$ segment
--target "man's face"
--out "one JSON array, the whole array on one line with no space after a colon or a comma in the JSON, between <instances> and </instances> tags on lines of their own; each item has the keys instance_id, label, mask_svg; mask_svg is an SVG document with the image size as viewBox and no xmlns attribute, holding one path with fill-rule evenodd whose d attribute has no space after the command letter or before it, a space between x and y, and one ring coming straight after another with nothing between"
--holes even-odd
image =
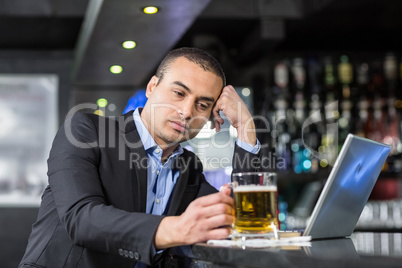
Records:
<instances>
[{"instance_id":1,"label":"man's face","mask_svg":"<svg viewBox=\"0 0 402 268\"><path fill-rule=\"evenodd\" d=\"M141 116L145 124L153 137L159 146L170 146L191 139L197 135L209 118L214 104L218 98L222 89L223 85L222 79L211 72L206 71L196 64L183 57L179 57L173 62L165 73L162 80L153 76L147 86L146 95L148 99Z\"/></svg>"}]
</instances>

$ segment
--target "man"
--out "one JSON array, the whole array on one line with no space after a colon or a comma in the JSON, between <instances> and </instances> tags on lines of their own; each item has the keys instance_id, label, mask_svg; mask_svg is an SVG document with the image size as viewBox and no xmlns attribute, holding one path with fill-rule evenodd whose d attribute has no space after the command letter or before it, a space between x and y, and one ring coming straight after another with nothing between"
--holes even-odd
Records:
<instances>
[{"instance_id":1,"label":"man","mask_svg":"<svg viewBox=\"0 0 402 268\"><path fill-rule=\"evenodd\" d=\"M235 153L238 159L256 159L259 148L251 115L232 86L225 86L224 74L218 62L204 51L193 48L182 48L170 52L161 63L155 76L150 79L146 89L147 102L143 109L137 109L116 119L105 118L78 113L67 119L55 138L48 162L49 185L44 192L38 217L33 229L20 267L133 267L139 262L150 265L154 265L165 248L228 237L233 219L233 199L225 193L218 192L205 181L199 159L189 151L182 149L179 143L195 137L209 118L213 118L217 132L224 120L218 115L221 110L239 133Z\"/></svg>"}]
</instances>

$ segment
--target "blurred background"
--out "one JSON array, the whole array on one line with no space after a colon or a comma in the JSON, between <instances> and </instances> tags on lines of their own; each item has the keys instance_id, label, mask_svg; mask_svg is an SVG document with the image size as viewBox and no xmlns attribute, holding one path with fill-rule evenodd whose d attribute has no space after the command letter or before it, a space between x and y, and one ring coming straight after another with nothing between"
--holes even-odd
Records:
<instances>
[{"instance_id":1,"label":"blurred background","mask_svg":"<svg viewBox=\"0 0 402 268\"><path fill-rule=\"evenodd\" d=\"M226 73L228 83L233 85L253 113L260 117L255 123L262 131L257 134L260 141L271 145L272 161L269 168L279 170L280 218L282 226L302 227L311 211L347 134L352 133L392 145L392 151L358 224L359 230L402 230L401 142L402 76L402 2L397 0L354 0L350 1L318 0L133 0L0 0L0 267L16 267L24 251L31 226L36 217L42 191L47 183L46 162L51 144L57 129L69 113L78 110L108 116L119 116L129 106L134 108L144 102L143 90L161 60L169 50L187 45L205 49L220 61ZM182 145L197 153L203 162L207 179L217 187L230 179L231 154L236 135L226 122L223 131L218 134L204 129L194 141ZM145 12L144 7L155 6L157 11L149 9Z\"/></svg>"}]
</instances>

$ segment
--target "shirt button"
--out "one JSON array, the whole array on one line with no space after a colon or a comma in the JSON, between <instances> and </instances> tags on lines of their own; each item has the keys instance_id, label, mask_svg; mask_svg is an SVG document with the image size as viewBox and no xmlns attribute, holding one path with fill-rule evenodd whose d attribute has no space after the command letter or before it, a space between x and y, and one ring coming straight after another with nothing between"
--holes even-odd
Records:
<instances>
[{"instance_id":1,"label":"shirt button","mask_svg":"<svg viewBox=\"0 0 402 268\"><path fill-rule=\"evenodd\" d=\"M156 172L156 173L158 176L160 172L159 171L158 169Z\"/></svg>"},{"instance_id":2,"label":"shirt button","mask_svg":"<svg viewBox=\"0 0 402 268\"><path fill-rule=\"evenodd\" d=\"M155 148L155 153L159 154L160 153L160 149L158 147L156 150Z\"/></svg>"},{"instance_id":3,"label":"shirt button","mask_svg":"<svg viewBox=\"0 0 402 268\"><path fill-rule=\"evenodd\" d=\"M159 204L160 203L160 199L156 199L156 203Z\"/></svg>"}]
</instances>

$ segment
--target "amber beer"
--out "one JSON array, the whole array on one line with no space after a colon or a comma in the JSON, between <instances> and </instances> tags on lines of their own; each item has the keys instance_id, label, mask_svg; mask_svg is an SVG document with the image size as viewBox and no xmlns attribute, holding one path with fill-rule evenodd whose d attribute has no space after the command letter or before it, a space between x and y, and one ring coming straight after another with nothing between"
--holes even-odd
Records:
<instances>
[{"instance_id":1,"label":"amber beer","mask_svg":"<svg viewBox=\"0 0 402 268\"><path fill-rule=\"evenodd\" d=\"M234 188L235 203L236 205L234 229L239 233L264 233L273 231L272 224L273 222L276 227L278 226L277 217L277 187L272 185L268 186L252 185L242 185Z\"/></svg>"}]
</instances>

